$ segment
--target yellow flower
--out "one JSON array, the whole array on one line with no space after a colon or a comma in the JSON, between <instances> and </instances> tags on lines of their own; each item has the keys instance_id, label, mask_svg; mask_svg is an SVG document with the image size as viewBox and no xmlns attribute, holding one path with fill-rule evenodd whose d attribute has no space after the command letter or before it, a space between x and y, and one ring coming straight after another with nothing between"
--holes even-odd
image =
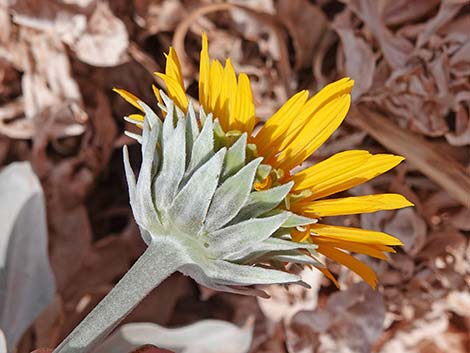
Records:
<instances>
[{"instance_id":1,"label":"yellow flower","mask_svg":"<svg viewBox=\"0 0 470 353\"><path fill-rule=\"evenodd\" d=\"M243 73L237 76L231 62L227 59L224 66L218 61L209 59L207 37L203 33L199 78L199 102L206 113L214 113L224 131L245 132L250 136L249 142L255 145L257 155L263 157L263 163L272 167L271 172L255 184L255 189L260 190L293 181L294 185L291 190L286 207L295 213L320 220L324 217L355 214L403 208L414 205L400 194L378 194L365 196L334 198L325 198L363 183L393 168L405 158L399 156L384 154L373 155L363 150L352 150L338 153L325 160L305 169L292 173L324 143L339 126L345 118L350 106L353 80L344 78L328 85L310 99L308 91L304 90L294 95L253 135L253 131L257 120L248 76ZM396 252L391 246L402 245L400 240L382 232L316 223L299 230L294 230L291 235L293 240L318 244L318 252L354 271L370 285L375 288L377 280L375 273L365 264L354 257L349 252L363 254L380 259L387 259L386 253ZM165 73L156 73L165 83L169 97L186 113L189 103L185 90L180 64L175 51L170 48L166 63ZM137 97L122 89L115 89L123 98L141 110ZM137 124L143 121L143 115L133 114L129 119ZM318 268L337 285L335 278L327 268ZM161 102L158 90L154 87L157 99Z\"/></svg>"}]
</instances>

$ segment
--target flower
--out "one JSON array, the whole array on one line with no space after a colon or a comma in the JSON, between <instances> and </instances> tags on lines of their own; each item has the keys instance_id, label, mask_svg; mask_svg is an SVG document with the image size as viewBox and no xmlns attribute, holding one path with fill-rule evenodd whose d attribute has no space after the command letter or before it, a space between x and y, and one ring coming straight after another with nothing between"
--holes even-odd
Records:
<instances>
[{"instance_id":1,"label":"flower","mask_svg":"<svg viewBox=\"0 0 470 353\"><path fill-rule=\"evenodd\" d=\"M215 118L224 139L221 144L231 145L230 135L236 138L247 136L246 148L259 163L254 178L254 189L260 192L291 185L280 207L288 212L316 220L331 216L347 215L403 208L414 205L401 195L393 193L351 197L329 198L333 195L361 184L393 168L402 161L404 157L387 154L373 155L366 151L352 150L338 153L325 160L307 168L300 169L302 163L314 153L339 126L345 118L350 106L353 81L346 77L328 85L310 99L308 91L304 90L294 95L254 134L254 128L257 122L249 77L243 73L237 76L229 58L224 66L218 61L209 59L207 35L203 34L199 76L199 103L204 112L209 113ZM289 239L300 244L314 244L319 253L347 267L359 275L372 287L376 286L377 279L374 271L349 253L363 254L380 259L387 259L386 253L395 253L393 246L402 245L400 240L383 232L311 222L289 228ZM170 102L174 102L181 113L192 115L192 108L186 95L181 68L176 52L170 47L164 73L156 73L165 83ZM123 89L115 89L123 98L148 115L148 111L136 97ZM131 115L128 120L140 126L146 121L143 115ZM327 268L316 265L320 270L337 285L335 278ZM155 96L162 107L164 98L161 93L154 87Z\"/></svg>"},{"instance_id":2,"label":"flower","mask_svg":"<svg viewBox=\"0 0 470 353\"><path fill-rule=\"evenodd\" d=\"M171 254L167 267L190 276L203 285L218 290L247 294L266 295L263 291L246 287L254 284L295 283L303 284L299 277L284 270L281 261L322 266L315 258L315 244L301 243L284 238L293 228L312 224L317 220L300 216L278 206L285 198L293 186L292 182L256 192L253 185L263 157L254 158L247 156L247 133L242 133L235 138L226 135L211 114L206 115L202 109L199 118L190 104L187 113L183 113L164 93L160 91L161 107L166 115L163 123L145 103L136 101L145 113L145 118L129 119L143 126L143 135L131 135L142 144L142 162L137 181L131 167L126 146L124 148L124 162L129 188L130 201L135 218L144 239L156 256L167 257Z\"/></svg>"}]
</instances>

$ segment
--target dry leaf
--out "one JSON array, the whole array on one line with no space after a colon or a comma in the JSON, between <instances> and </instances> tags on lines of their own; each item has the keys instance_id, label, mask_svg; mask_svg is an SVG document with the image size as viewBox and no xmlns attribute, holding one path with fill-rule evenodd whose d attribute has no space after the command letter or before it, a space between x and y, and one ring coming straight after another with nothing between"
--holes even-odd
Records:
<instances>
[{"instance_id":1,"label":"dry leaf","mask_svg":"<svg viewBox=\"0 0 470 353\"><path fill-rule=\"evenodd\" d=\"M405 38L394 35L384 24L379 14L378 3L374 0L342 0L348 4L348 6L366 25L378 42L387 61L391 67L396 69L404 67L408 60L410 54L413 48L410 42L408 42Z\"/></svg>"},{"instance_id":2,"label":"dry leaf","mask_svg":"<svg viewBox=\"0 0 470 353\"><path fill-rule=\"evenodd\" d=\"M289 353L297 353L311 351L319 351L344 353L349 352L366 353L370 352L372 346L382 333L385 310L383 299L381 294L373 290L366 283L359 283L353 285L345 291L332 294L326 304L325 308L313 311L302 311L295 315L288 330L287 343Z\"/></svg>"},{"instance_id":3,"label":"dry leaf","mask_svg":"<svg viewBox=\"0 0 470 353\"><path fill-rule=\"evenodd\" d=\"M251 345L253 325L253 320L248 320L246 324L241 328L230 323L217 320L204 320L184 327L171 329L159 326L155 324L145 323L139 323L127 324L122 326L102 344L97 348L96 353L126 353L130 350L143 344L148 343L161 347L183 353L247 353Z\"/></svg>"},{"instance_id":4,"label":"dry leaf","mask_svg":"<svg viewBox=\"0 0 470 353\"><path fill-rule=\"evenodd\" d=\"M101 67L115 66L121 64L127 59L125 54L129 44L128 34L124 23L112 13L107 3L103 2L98 2L96 8L88 22L84 32L72 46L78 58L88 64Z\"/></svg>"},{"instance_id":5,"label":"dry leaf","mask_svg":"<svg viewBox=\"0 0 470 353\"><path fill-rule=\"evenodd\" d=\"M397 210L393 219L385 225L384 229L386 233L392 234L404 243L403 248L406 252L412 256L415 256L423 247L426 241L426 224L423 219L419 217L414 209L410 208L404 208L406 209Z\"/></svg>"},{"instance_id":6,"label":"dry leaf","mask_svg":"<svg viewBox=\"0 0 470 353\"><path fill-rule=\"evenodd\" d=\"M48 239L44 198L41 186L29 163L12 163L0 172L0 192L2 196L0 206L0 297L0 327L5 334L8 351L12 351L25 331L45 308L52 302L55 290L55 284L47 254L47 243Z\"/></svg>"},{"instance_id":7,"label":"dry leaf","mask_svg":"<svg viewBox=\"0 0 470 353\"><path fill-rule=\"evenodd\" d=\"M311 288L309 289L299 286L295 287L285 288L279 285L271 285L267 290L271 296L271 298L264 299L264 298L257 297L258 304L266 317L275 322L280 321L289 322L291 319L297 312L307 310L313 310L317 307L318 293L323 276L321 272L315 269L305 269L299 274L305 283L309 284Z\"/></svg>"},{"instance_id":8,"label":"dry leaf","mask_svg":"<svg viewBox=\"0 0 470 353\"><path fill-rule=\"evenodd\" d=\"M348 12L344 12L335 18L334 27L340 38L343 48L346 63L345 66L346 71L345 74L355 80L356 83L352 95L353 100L355 100L371 88L375 71L375 56L369 44L362 38L356 35Z\"/></svg>"},{"instance_id":9,"label":"dry leaf","mask_svg":"<svg viewBox=\"0 0 470 353\"><path fill-rule=\"evenodd\" d=\"M321 10L315 5L306 0L281 0L276 2L276 13L281 23L285 25L289 33L293 40L293 44L295 52L295 69L301 69L311 64L313 58L314 52L317 48L319 43L327 28L327 21L325 16ZM308 27L308 36L305 32Z\"/></svg>"}]
</instances>

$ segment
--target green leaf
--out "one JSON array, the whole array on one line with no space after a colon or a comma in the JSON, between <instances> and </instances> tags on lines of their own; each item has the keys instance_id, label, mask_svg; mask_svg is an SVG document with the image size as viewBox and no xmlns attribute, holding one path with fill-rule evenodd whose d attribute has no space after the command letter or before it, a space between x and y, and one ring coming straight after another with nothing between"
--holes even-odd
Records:
<instances>
[{"instance_id":1,"label":"green leaf","mask_svg":"<svg viewBox=\"0 0 470 353\"><path fill-rule=\"evenodd\" d=\"M226 149L224 148L219 151L208 161L199 168L192 176L187 183L176 196L167 215L172 223L174 223L188 234L195 235L201 230L211 201L218 184Z\"/></svg>"},{"instance_id":2,"label":"green leaf","mask_svg":"<svg viewBox=\"0 0 470 353\"><path fill-rule=\"evenodd\" d=\"M149 123L151 130L155 127L159 128L160 129L162 125L162 123L160 119L155 113L145 102L141 101L139 101L139 105L141 106L145 113L145 120Z\"/></svg>"},{"instance_id":3,"label":"green leaf","mask_svg":"<svg viewBox=\"0 0 470 353\"><path fill-rule=\"evenodd\" d=\"M234 175L228 178L216 191L209 209L205 223L204 228L207 232L210 232L220 228L226 224L236 216L245 203L253 186L253 182L257 168L263 158L259 158L250 162Z\"/></svg>"},{"instance_id":4,"label":"green leaf","mask_svg":"<svg viewBox=\"0 0 470 353\"><path fill-rule=\"evenodd\" d=\"M266 284L279 283L277 284L288 283L300 283L301 279L296 275L286 272L259 267L240 265L221 260L216 260L211 263L211 266L206 267L205 271L211 278L219 283L230 285L232 284L243 285Z\"/></svg>"},{"instance_id":5,"label":"green leaf","mask_svg":"<svg viewBox=\"0 0 470 353\"><path fill-rule=\"evenodd\" d=\"M148 220L153 219L157 220L159 225L158 218L159 217L155 208L152 196L152 186L153 176L152 169L154 168L154 164L158 164L159 155L155 151L160 129L156 123L153 129L150 129L150 122L145 119L142 140L142 159L143 161L137 182L136 190L137 196L136 202L139 204L139 209L141 213L141 217ZM152 224L147 223L147 229L151 231L154 229Z\"/></svg>"},{"instance_id":6,"label":"green leaf","mask_svg":"<svg viewBox=\"0 0 470 353\"><path fill-rule=\"evenodd\" d=\"M233 175L241 169L245 164L246 152L247 134L245 133L239 137L239 139L228 149L224 163L224 168L221 179L224 180L229 177Z\"/></svg>"},{"instance_id":7,"label":"green leaf","mask_svg":"<svg viewBox=\"0 0 470 353\"><path fill-rule=\"evenodd\" d=\"M280 204L282 200L286 197L293 185L293 181L270 189L251 193L245 206L241 209L239 213L236 217L231 223L235 223L252 218L257 217L273 209Z\"/></svg>"},{"instance_id":8,"label":"green leaf","mask_svg":"<svg viewBox=\"0 0 470 353\"><path fill-rule=\"evenodd\" d=\"M242 262L253 261L267 253L271 252L275 252L279 253L284 252L288 252L292 250L300 249L304 249L315 250L317 247L317 245L309 243L302 243L276 238L270 237L262 242L258 243L251 247L242 251L240 251L229 256L225 258L231 261Z\"/></svg>"},{"instance_id":9,"label":"green leaf","mask_svg":"<svg viewBox=\"0 0 470 353\"><path fill-rule=\"evenodd\" d=\"M187 169L185 173L185 179L189 178L193 172L215 154L213 148L214 144L213 133L213 122L211 116L208 116L205 121L204 125L201 132L194 142L193 148L191 154L191 158Z\"/></svg>"},{"instance_id":10,"label":"green leaf","mask_svg":"<svg viewBox=\"0 0 470 353\"><path fill-rule=\"evenodd\" d=\"M189 165L190 161L191 151L193 150L193 146L200 132L199 129L198 123L192 102L190 100L188 108L188 112L186 122L187 122L186 131L186 153L187 159L186 164Z\"/></svg>"},{"instance_id":11,"label":"green leaf","mask_svg":"<svg viewBox=\"0 0 470 353\"><path fill-rule=\"evenodd\" d=\"M160 172L154 183L154 195L157 208L167 208L171 203L178 191L178 187L183 177L185 169L185 124L185 120L182 119L177 122L176 128L173 128L173 123L168 115L163 124L163 136L162 140L163 148L163 159ZM144 160L142 164L146 162Z\"/></svg>"},{"instance_id":12,"label":"green leaf","mask_svg":"<svg viewBox=\"0 0 470 353\"><path fill-rule=\"evenodd\" d=\"M222 257L247 249L257 243L265 240L284 223L289 216L287 213L282 213L271 217L253 219L232 225L218 230L209 234L208 236L209 250L212 255Z\"/></svg>"},{"instance_id":13,"label":"green leaf","mask_svg":"<svg viewBox=\"0 0 470 353\"><path fill-rule=\"evenodd\" d=\"M276 254L270 254L269 258L271 259L269 260L274 260L284 262L294 263L301 264L307 264L319 267L324 267L324 265L315 259L299 251L291 251L290 253Z\"/></svg>"},{"instance_id":14,"label":"green leaf","mask_svg":"<svg viewBox=\"0 0 470 353\"><path fill-rule=\"evenodd\" d=\"M291 228L299 226L303 226L316 223L318 222L318 219L306 217L292 213L290 213L290 215L288 219L283 223L281 227L286 228Z\"/></svg>"}]
</instances>

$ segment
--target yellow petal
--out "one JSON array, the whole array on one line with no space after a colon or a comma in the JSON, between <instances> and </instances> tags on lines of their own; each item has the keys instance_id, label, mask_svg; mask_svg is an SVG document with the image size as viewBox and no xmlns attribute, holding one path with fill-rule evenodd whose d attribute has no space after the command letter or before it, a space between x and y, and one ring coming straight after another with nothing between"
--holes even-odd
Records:
<instances>
[{"instance_id":1,"label":"yellow petal","mask_svg":"<svg viewBox=\"0 0 470 353\"><path fill-rule=\"evenodd\" d=\"M144 116L140 114L132 114L128 115L128 119L129 117L132 121L133 120L141 122L144 122Z\"/></svg>"},{"instance_id":2,"label":"yellow petal","mask_svg":"<svg viewBox=\"0 0 470 353\"><path fill-rule=\"evenodd\" d=\"M157 76L164 80L167 90L168 95L176 104L180 109L186 112L189 102L183 87L179 83L176 79L165 74L161 73L156 73Z\"/></svg>"},{"instance_id":3,"label":"yellow petal","mask_svg":"<svg viewBox=\"0 0 470 353\"><path fill-rule=\"evenodd\" d=\"M165 74L171 77L177 81L183 89L184 91L184 85L181 68L179 60L175 50L171 47L169 49L169 53L165 54L166 58L166 63Z\"/></svg>"},{"instance_id":4,"label":"yellow petal","mask_svg":"<svg viewBox=\"0 0 470 353\"><path fill-rule=\"evenodd\" d=\"M361 277L373 288L375 288L377 283L377 278L373 270L365 264L348 254L333 247L325 245L320 245L316 250L320 253L333 260L347 267L351 270L356 273Z\"/></svg>"},{"instance_id":5,"label":"yellow petal","mask_svg":"<svg viewBox=\"0 0 470 353\"><path fill-rule=\"evenodd\" d=\"M230 102L230 120L234 124L229 128L240 131L246 132L250 135L254 127L255 121L255 111L249 79L246 74L243 73L239 75L238 80L237 90L233 104Z\"/></svg>"},{"instance_id":6,"label":"yellow petal","mask_svg":"<svg viewBox=\"0 0 470 353\"><path fill-rule=\"evenodd\" d=\"M312 154L319 146L324 143L340 125L346 116L350 106L351 97L348 93L333 99L316 112L312 118L306 123L296 137L292 141L273 161L274 166L282 169L288 171L300 164Z\"/></svg>"},{"instance_id":7,"label":"yellow petal","mask_svg":"<svg viewBox=\"0 0 470 353\"><path fill-rule=\"evenodd\" d=\"M144 112L144 109L140 106L141 105L137 102L141 100L140 99L131 93L124 89L113 88L113 91L117 93L126 101L141 111Z\"/></svg>"},{"instance_id":8,"label":"yellow petal","mask_svg":"<svg viewBox=\"0 0 470 353\"><path fill-rule=\"evenodd\" d=\"M324 238L316 236L312 238L312 242L318 245L325 245L333 247L340 248L347 251L363 254L376 258L384 260L387 260L388 258L383 252L371 245L352 242L348 242L344 241L338 242L328 238Z\"/></svg>"},{"instance_id":9,"label":"yellow petal","mask_svg":"<svg viewBox=\"0 0 470 353\"><path fill-rule=\"evenodd\" d=\"M348 151L339 153L313 166L296 173L293 177L295 183L292 191L298 192L305 189L309 189L313 194L308 199L317 199L340 192L361 184L391 169L405 159L399 156L384 154L371 155L365 151Z\"/></svg>"},{"instance_id":10,"label":"yellow petal","mask_svg":"<svg viewBox=\"0 0 470 353\"><path fill-rule=\"evenodd\" d=\"M201 105L205 107L209 104L208 96L209 92L210 72L210 60L208 52L208 41L207 37L204 32L202 35L202 47L200 55L200 61L199 84L199 101Z\"/></svg>"},{"instance_id":11,"label":"yellow petal","mask_svg":"<svg viewBox=\"0 0 470 353\"><path fill-rule=\"evenodd\" d=\"M414 205L401 195L397 194L377 194L373 195L361 196L313 201L299 202L292 205L292 211L316 218L319 217L344 215L365 213L383 210L392 210L412 206Z\"/></svg>"},{"instance_id":12,"label":"yellow petal","mask_svg":"<svg viewBox=\"0 0 470 353\"><path fill-rule=\"evenodd\" d=\"M302 170L293 175L292 179L295 183L292 190L297 192L311 187L317 184L323 180L335 175L343 173L364 163L371 155L368 151L358 150L350 150L335 154L327 159L316 164L308 168Z\"/></svg>"},{"instance_id":13,"label":"yellow petal","mask_svg":"<svg viewBox=\"0 0 470 353\"><path fill-rule=\"evenodd\" d=\"M273 115L269 118L259 131L254 139L254 141L257 146L258 153L268 159L273 155L280 151L278 146L282 140L284 134L292 123L298 116L308 97L308 90L303 90L294 95Z\"/></svg>"},{"instance_id":14,"label":"yellow petal","mask_svg":"<svg viewBox=\"0 0 470 353\"><path fill-rule=\"evenodd\" d=\"M206 113L213 113L216 118L220 118L220 113L216 109L217 105L217 101L222 88L223 72L223 68L221 64L218 60L212 60L210 67L210 74L208 95L207 100L208 98L208 105L204 106L204 108Z\"/></svg>"},{"instance_id":15,"label":"yellow petal","mask_svg":"<svg viewBox=\"0 0 470 353\"><path fill-rule=\"evenodd\" d=\"M143 129L143 123L145 119L145 118L143 115L139 114L129 114L125 120L136 125L138 128Z\"/></svg>"},{"instance_id":16,"label":"yellow petal","mask_svg":"<svg viewBox=\"0 0 470 353\"><path fill-rule=\"evenodd\" d=\"M306 102L299 113L290 121L285 121L283 126L278 127L282 130L281 136L274 144L277 153L287 148L288 145L295 140L302 129L313 119L317 119L317 113L325 107L329 103L336 100L342 96L349 95L353 87L354 81L347 77L330 84L326 86Z\"/></svg>"},{"instance_id":17,"label":"yellow petal","mask_svg":"<svg viewBox=\"0 0 470 353\"><path fill-rule=\"evenodd\" d=\"M157 87L153 84L152 85L152 90L156 99L157 99L157 102L163 105L163 101L160 95L160 93Z\"/></svg>"},{"instance_id":18,"label":"yellow petal","mask_svg":"<svg viewBox=\"0 0 470 353\"><path fill-rule=\"evenodd\" d=\"M293 241L296 242L303 242L310 238L310 228L308 225L305 230L301 231L295 228L294 227L291 231L291 236Z\"/></svg>"},{"instance_id":19,"label":"yellow petal","mask_svg":"<svg viewBox=\"0 0 470 353\"><path fill-rule=\"evenodd\" d=\"M234 100L236 95L237 89L237 81L236 74L230 59L227 59L224 69L223 76L221 92L220 92L217 109L220 113L219 120L222 126L225 131L229 131L234 122L230 120L231 118L229 109L230 101Z\"/></svg>"},{"instance_id":20,"label":"yellow petal","mask_svg":"<svg viewBox=\"0 0 470 353\"><path fill-rule=\"evenodd\" d=\"M267 189L271 187L272 185L272 180L271 176L268 175L265 179L254 183L253 186L256 191L259 191Z\"/></svg>"},{"instance_id":21,"label":"yellow petal","mask_svg":"<svg viewBox=\"0 0 470 353\"><path fill-rule=\"evenodd\" d=\"M393 248L392 247L380 244L373 244L369 245L383 252L396 253L396 250Z\"/></svg>"},{"instance_id":22,"label":"yellow petal","mask_svg":"<svg viewBox=\"0 0 470 353\"><path fill-rule=\"evenodd\" d=\"M349 241L359 243L369 244L396 245L402 245L402 243L399 239L382 232L358 228L337 226L322 224L312 224L310 227L311 232L315 233L322 237L329 238L339 241ZM313 235L311 239L315 239Z\"/></svg>"},{"instance_id":23,"label":"yellow petal","mask_svg":"<svg viewBox=\"0 0 470 353\"><path fill-rule=\"evenodd\" d=\"M331 280L338 289L340 289L340 287L339 283L331 272L325 267L315 267L324 274L327 278Z\"/></svg>"}]
</instances>

